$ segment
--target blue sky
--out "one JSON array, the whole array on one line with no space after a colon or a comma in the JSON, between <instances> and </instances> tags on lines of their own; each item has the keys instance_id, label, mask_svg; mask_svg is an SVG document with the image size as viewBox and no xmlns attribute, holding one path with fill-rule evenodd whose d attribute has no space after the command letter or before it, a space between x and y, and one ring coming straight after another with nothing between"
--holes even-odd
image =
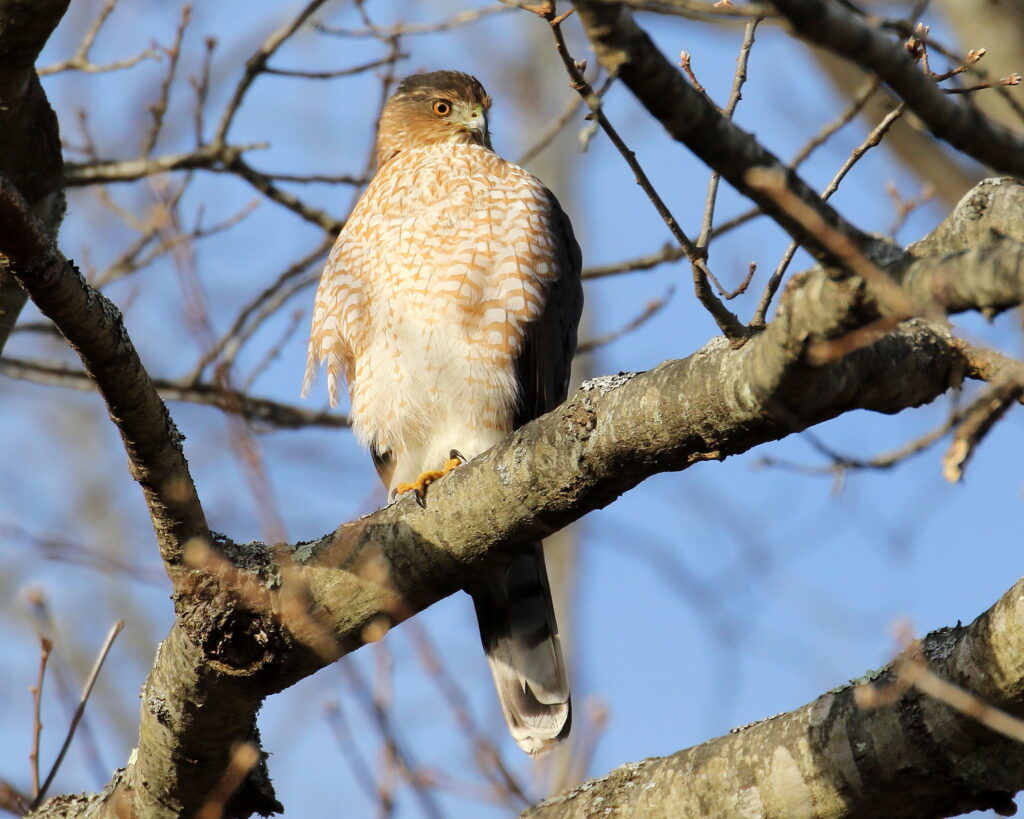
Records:
<instances>
[{"instance_id":1,"label":"blue sky","mask_svg":"<svg viewBox=\"0 0 1024 819\"><path fill-rule=\"evenodd\" d=\"M887 662L894 652L893 624L907 618L918 633L978 616L1019 577L1020 452L1024 443L1019 413L1010 413L978 451L963 483L952 487L941 478L941 445L890 470L850 473L837 493L831 478L759 465L765 457L820 467L824 462L805 436L794 436L739 457L654 478L574 527L573 598L562 628L571 632L577 731L583 735L593 706L606 707L609 717L587 773L597 776L624 762L671 752L809 701L824 690ZM38 658L25 590L42 589L51 605L65 674L81 675L114 618L128 621L88 708L103 771L123 765L134 742L138 692L158 641L171 623L171 608L141 494L128 476L121 444L96 395L4 380L0 416L0 531L2 646L8 659L8 695L0 699L0 776L25 786L31 721L30 699ZM267 702L259 719L277 793L292 816L372 815L375 810L332 735L324 708L338 701L370 767L380 765L380 739L339 668L328 668ZM370 146L378 80L373 75L319 83L270 76L257 81L231 132L232 142L270 141L249 159L257 169L303 173L360 173ZM571 95L541 22L513 11L448 33L405 38L402 71L455 67L477 74L494 97L495 148L505 156L518 157L546 112L559 111ZM576 227L587 265L614 262L655 250L671 238L615 150L600 133L579 152L580 119L531 168L550 180ZM371 463L346 431L308 430L259 436L277 510L291 540L314 538L383 501ZM674 288L669 304L648 323L585 361L590 374L642 370L698 350L717 330L692 296L688 266L670 265L587 284L586 338L616 329ZM737 122L785 159L844 106L805 49L766 25L758 37ZM234 230L197 244L196 268L216 330L225 331L239 308L321 238L317 230L265 201ZM393 720L417 761L480 786L469 746L423 668L405 625L387 636L384 649L364 649L348 660L369 680L390 664ZM45 82L67 138L79 143L74 110L85 105L101 155L129 159L138 149L163 65L149 61L130 71L101 76L59 75ZM229 446L227 422L212 408L171 404L211 526L239 541L262 536L258 505ZM178 378L193 366L201 346L188 329L182 288L170 264L162 262L109 288L151 373ZM543 778L505 735L467 597L458 594L417 617L466 694L469 711L517 773L541 793ZM686 230L697 234L708 172L617 86L605 108ZM301 5L265 2L197 6L185 43L181 71L194 74L205 34L219 33L208 134L250 51ZM311 292L307 289L259 332L239 359L240 378L276 351L252 392L298 403ZM837 451L865 457L894 448L943 423L951 397L892 417L859 411L814 429L813 434ZM701 81L720 102L728 92L742 30L649 16L640 18L668 56L688 50ZM922 188L881 148L859 163L832 201L859 228L884 231L895 217L886 182L909 198ZM727 285L739 282L752 260L760 267L750 293L730 305L747 319L788 238L764 218L712 245L711 266ZM102 269L133 237L90 191L74 191L60 239L65 254ZM172 39L178 11L169 4L122 0L95 50L97 63ZM274 66L315 70L346 67L384 55L374 39L337 39L305 30L282 50ZM199 174L183 200L183 212L217 222L257 197L252 189L225 174ZM144 581L44 559L23 533L52 536L115 556L147 575ZM805 178L820 189L869 129L856 121L806 163ZM375 23L443 19L470 4L367 2ZM955 322L961 332L1020 356L1019 317L1010 314L989 325L971 316ZM67 57L100 3L75 3L43 54L43 64ZM183 85L172 99L170 126L157 153L187 149L191 99ZM96 789L95 770L77 739L54 790ZM49 680L45 698L43 760L52 760L68 720ZM71 360L60 344L18 333L6 350L13 357ZM295 189L340 219L351 203L352 189L318 184ZM437 797L446 817L505 816L508 810L443 793ZM919 239L946 211L934 203L914 212L897 238ZM362 27L352 3L332 3L320 18L335 25ZM123 208L143 208L149 194L142 185L109 189ZM718 222L746 208L745 201L723 184ZM396 816L423 815L409 787L397 791ZM574 22L569 43L581 57L585 47ZM516 68L528 53L537 62L530 71ZM322 390L308 405L327 404ZM297 312L300 329L286 337ZM809 263L800 253L790 270Z\"/></svg>"}]
</instances>

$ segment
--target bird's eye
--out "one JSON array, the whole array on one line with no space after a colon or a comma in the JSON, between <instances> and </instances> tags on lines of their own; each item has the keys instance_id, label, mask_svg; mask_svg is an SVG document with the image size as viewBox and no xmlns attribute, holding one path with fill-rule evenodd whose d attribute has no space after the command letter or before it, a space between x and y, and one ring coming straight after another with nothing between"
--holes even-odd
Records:
<instances>
[{"instance_id":1,"label":"bird's eye","mask_svg":"<svg viewBox=\"0 0 1024 819\"><path fill-rule=\"evenodd\" d=\"M432 109L435 114L439 116L446 116L451 112L452 108L450 103L444 100L436 100L433 104Z\"/></svg>"}]
</instances>

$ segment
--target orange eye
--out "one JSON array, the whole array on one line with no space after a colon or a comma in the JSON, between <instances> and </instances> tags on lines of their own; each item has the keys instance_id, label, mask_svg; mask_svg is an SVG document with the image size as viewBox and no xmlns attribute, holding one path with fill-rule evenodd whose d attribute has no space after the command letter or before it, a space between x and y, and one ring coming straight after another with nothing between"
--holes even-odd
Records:
<instances>
[{"instance_id":1,"label":"orange eye","mask_svg":"<svg viewBox=\"0 0 1024 819\"><path fill-rule=\"evenodd\" d=\"M451 113L452 108L450 103L444 100L436 100L433 104L432 109L435 114L439 116L446 116Z\"/></svg>"}]
</instances>

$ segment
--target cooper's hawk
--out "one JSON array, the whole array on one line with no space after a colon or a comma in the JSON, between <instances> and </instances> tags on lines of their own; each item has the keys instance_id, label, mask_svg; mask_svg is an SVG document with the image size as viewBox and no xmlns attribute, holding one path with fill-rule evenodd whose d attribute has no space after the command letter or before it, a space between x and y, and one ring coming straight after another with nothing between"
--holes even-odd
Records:
<instances>
[{"instance_id":1,"label":"cooper's hawk","mask_svg":"<svg viewBox=\"0 0 1024 819\"><path fill-rule=\"evenodd\" d=\"M565 398L582 304L580 252L569 221L552 193L534 176L492 152L487 124L490 99L476 78L451 70L406 77L383 109L377 143L377 171L340 234L325 267L316 296L304 394L320 364L326 361L331 404L336 402L340 374L347 380L354 433L369 450L390 494L413 489L421 499L430 480L494 445L517 427L555 407ZM537 543L472 589L482 640L508 727L521 748L535 755L567 736L572 718L568 682L553 612L541 544Z\"/></svg>"}]
</instances>

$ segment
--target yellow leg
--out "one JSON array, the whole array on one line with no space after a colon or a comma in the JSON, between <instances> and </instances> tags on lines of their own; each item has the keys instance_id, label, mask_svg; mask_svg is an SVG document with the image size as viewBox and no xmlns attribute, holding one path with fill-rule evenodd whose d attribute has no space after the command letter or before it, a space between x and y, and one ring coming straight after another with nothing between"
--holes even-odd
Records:
<instances>
[{"instance_id":1,"label":"yellow leg","mask_svg":"<svg viewBox=\"0 0 1024 819\"><path fill-rule=\"evenodd\" d=\"M453 450L449 459L440 470L424 471L412 483L400 483L395 490L396 495L404 494L410 491L414 491L419 504L423 507L427 486L461 465L464 460Z\"/></svg>"}]
</instances>

